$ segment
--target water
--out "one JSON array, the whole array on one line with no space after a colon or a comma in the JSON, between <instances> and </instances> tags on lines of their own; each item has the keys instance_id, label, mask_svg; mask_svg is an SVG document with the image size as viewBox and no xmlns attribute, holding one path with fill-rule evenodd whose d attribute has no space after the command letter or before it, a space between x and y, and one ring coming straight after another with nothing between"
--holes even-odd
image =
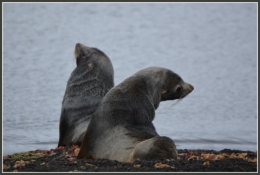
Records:
<instances>
[{"instance_id":1,"label":"water","mask_svg":"<svg viewBox=\"0 0 260 175\"><path fill-rule=\"evenodd\" d=\"M227 148L257 151L257 3L251 3L4 3L3 8L3 128L3 155L39 149L49 149L57 147L60 110L67 80L70 74L76 65L73 56L75 44L80 42L91 47L96 47L105 52L110 58L113 64L115 72L115 84L117 84L140 69L150 66L159 66L168 68L179 74L185 81L191 83L195 88L193 92L179 103L174 105L174 101L162 102L156 112L154 123L158 133L164 136L168 136L174 140L178 149L212 149L219 150Z\"/></svg>"}]
</instances>

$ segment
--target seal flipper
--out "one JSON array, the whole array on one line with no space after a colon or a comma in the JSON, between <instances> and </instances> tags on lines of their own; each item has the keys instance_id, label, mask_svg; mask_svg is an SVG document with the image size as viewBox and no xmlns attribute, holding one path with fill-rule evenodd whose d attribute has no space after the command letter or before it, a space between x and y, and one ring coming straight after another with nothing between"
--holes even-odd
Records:
<instances>
[{"instance_id":1,"label":"seal flipper","mask_svg":"<svg viewBox=\"0 0 260 175\"><path fill-rule=\"evenodd\" d=\"M89 144L89 143L85 141L86 142L82 142L79 153L78 154L76 158L79 159L93 159L95 158L91 155L90 151L91 153L91 145L95 144L91 142L91 144ZM92 141L91 136L91 134L88 134L96 131L94 130L93 129L91 125L89 125L89 128L88 126L86 133L85 131L84 140Z\"/></svg>"},{"instance_id":2,"label":"seal flipper","mask_svg":"<svg viewBox=\"0 0 260 175\"><path fill-rule=\"evenodd\" d=\"M170 138L164 136L162 137L160 136L156 136L152 138L141 142L136 145L132 153L131 152L130 158L128 161L128 162L132 162L137 159L139 159L144 160L142 159L149 160L155 159L168 158L177 159L178 153L176 149L176 147L174 143Z\"/></svg>"}]
</instances>

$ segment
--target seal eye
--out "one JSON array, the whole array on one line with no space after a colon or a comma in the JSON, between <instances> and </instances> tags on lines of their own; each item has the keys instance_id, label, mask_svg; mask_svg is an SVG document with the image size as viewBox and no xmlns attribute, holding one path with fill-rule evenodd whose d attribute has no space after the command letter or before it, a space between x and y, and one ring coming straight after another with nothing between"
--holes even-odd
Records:
<instances>
[{"instance_id":1,"label":"seal eye","mask_svg":"<svg viewBox=\"0 0 260 175\"><path fill-rule=\"evenodd\" d=\"M181 92L182 91L182 87L178 87L176 90L176 92Z\"/></svg>"}]
</instances>

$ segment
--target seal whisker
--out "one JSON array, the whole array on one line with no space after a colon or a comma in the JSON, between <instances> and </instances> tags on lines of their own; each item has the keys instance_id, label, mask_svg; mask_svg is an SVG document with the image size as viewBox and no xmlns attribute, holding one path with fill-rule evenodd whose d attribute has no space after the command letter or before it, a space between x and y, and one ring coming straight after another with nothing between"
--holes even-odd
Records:
<instances>
[{"instance_id":1,"label":"seal whisker","mask_svg":"<svg viewBox=\"0 0 260 175\"><path fill-rule=\"evenodd\" d=\"M183 100L181 98L177 100L166 109L165 113L162 114L165 114L171 110L169 109L171 109L179 103L181 102L179 101Z\"/></svg>"}]
</instances>

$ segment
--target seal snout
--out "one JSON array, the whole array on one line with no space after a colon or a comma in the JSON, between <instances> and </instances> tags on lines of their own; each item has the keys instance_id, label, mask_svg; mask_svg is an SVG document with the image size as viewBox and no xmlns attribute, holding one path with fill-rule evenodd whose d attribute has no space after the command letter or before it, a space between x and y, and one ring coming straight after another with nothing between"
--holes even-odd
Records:
<instances>
[{"instance_id":1,"label":"seal snout","mask_svg":"<svg viewBox=\"0 0 260 175\"><path fill-rule=\"evenodd\" d=\"M85 46L83 44L79 43L77 43L75 47L75 55L77 55L81 52L79 51Z\"/></svg>"},{"instance_id":2,"label":"seal snout","mask_svg":"<svg viewBox=\"0 0 260 175\"><path fill-rule=\"evenodd\" d=\"M188 86L191 92L192 91L194 90L194 87L190 84L188 82Z\"/></svg>"},{"instance_id":3,"label":"seal snout","mask_svg":"<svg viewBox=\"0 0 260 175\"><path fill-rule=\"evenodd\" d=\"M82 47L83 49L84 45L80 43L77 43L75 47L75 52L78 52Z\"/></svg>"},{"instance_id":4,"label":"seal snout","mask_svg":"<svg viewBox=\"0 0 260 175\"><path fill-rule=\"evenodd\" d=\"M86 47L86 46L80 43L77 43L75 47L78 48Z\"/></svg>"},{"instance_id":5,"label":"seal snout","mask_svg":"<svg viewBox=\"0 0 260 175\"><path fill-rule=\"evenodd\" d=\"M86 46L80 43L78 43L75 45L75 49L74 53L76 60L77 58L77 57L83 53L87 54L89 51L89 47Z\"/></svg>"}]
</instances>

